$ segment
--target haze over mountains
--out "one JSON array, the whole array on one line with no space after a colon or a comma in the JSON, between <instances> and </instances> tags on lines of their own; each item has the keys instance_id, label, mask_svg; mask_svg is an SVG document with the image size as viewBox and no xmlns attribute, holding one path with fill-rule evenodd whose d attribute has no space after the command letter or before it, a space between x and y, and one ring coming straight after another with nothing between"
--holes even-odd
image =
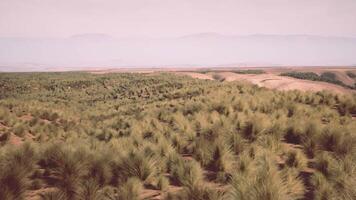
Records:
<instances>
[{"instance_id":1,"label":"haze over mountains","mask_svg":"<svg viewBox=\"0 0 356 200\"><path fill-rule=\"evenodd\" d=\"M214 33L202 33L173 38L116 38L103 34L89 34L77 35L67 38L0 38L0 71L43 71L72 70L90 68L137 67L148 66L152 67L165 66L185 66L189 65L206 66L228 65L245 66L276 66L280 65L297 66L345 66L356 65L356 38L348 37L330 37L303 35L265 35L231 36Z\"/></svg>"}]
</instances>

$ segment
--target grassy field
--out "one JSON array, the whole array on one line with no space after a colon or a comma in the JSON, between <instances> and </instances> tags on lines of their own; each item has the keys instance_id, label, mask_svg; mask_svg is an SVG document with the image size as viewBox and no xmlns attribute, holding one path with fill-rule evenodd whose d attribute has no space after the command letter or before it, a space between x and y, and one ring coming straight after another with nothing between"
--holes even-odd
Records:
<instances>
[{"instance_id":1,"label":"grassy field","mask_svg":"<svg viewBox=\"0 0 356 200\"><path fill-rule=\"evenodd\" d=\"M252 200L341 199L356 200L356 94L339 95L326 92L275 91L246 84L197 79L165 73L148 75L129 73L96 74L74 73L1 73L0 79L0 199L89 200L181 199L204 200Z\"/></svg>"}]
</instances>

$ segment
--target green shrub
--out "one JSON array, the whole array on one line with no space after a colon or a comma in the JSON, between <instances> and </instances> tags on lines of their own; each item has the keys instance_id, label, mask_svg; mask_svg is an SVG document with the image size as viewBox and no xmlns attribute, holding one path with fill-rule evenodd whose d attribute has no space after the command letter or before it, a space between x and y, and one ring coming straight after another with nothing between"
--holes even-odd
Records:
<instances>
[{"instance_id":1,"label":"green shrub","mask_svg":"<svg viewBox=\"0 0 356 200\"><path fill-rule=\"evenodd\" d=\"M316 81L320 80L320 79L319 75L313 72L284 72L286 73L282 73L281 76L288 76L300 79L304 79Z\"/></svg>"},{"instance_id":2,"label":"green shrub","mask_svg":"<svg viewBox=\"0 0 356 200\"><path fill-rule=\"evenodd\" d=\"M345 87L353 89L354 88L347 85L341 81L337 79L335 74L332 72L323 72L320 76L317 74L313 72L284 72L286 73L282 73L281 76L289 76L294 78L310 80L315 81L320 81L333 83Z\"/></svg>"},{"instance_id":3,"label":"green shrub","mask_svg":"<svg viewBox=\"0 0 356 200\"><path fill-rule=\"evenodd\" d=\"M215 80L221 81L224 81L225 79L221 74L215 73L212 75L212 78Z\"/></svg>"},{"instance_id":4,"label":"green shrub","mask_svg":"<svg viewBox=\"0 0 356 200\"><path fill-rule=\"evenodd\" d=\"M350 71L348 71L346 72L347 76L349 76L351 78L355 79L356 78L356 74Z\"/></svg>"}]
</instances>

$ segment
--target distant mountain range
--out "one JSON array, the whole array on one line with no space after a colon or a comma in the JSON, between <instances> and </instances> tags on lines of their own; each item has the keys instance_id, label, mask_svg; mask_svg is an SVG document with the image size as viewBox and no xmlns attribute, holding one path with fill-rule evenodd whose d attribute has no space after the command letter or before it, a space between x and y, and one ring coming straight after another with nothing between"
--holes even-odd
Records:
<instances>
[{"instance_id":1,"label":"distant mountain range","mask_svg":"<svg viewBox=\"0 0 356 200\"><path fill-rule=\"evenodd\" d=\"M31 71L54 70L72 70L90 67L101 67L105 68L139 66L181 66L188 65L211 66L222 66L226 64L239 63L235 65L247 66L251 65L255 66L286 65L292 66L327 65L339 66L352 65L356 63L356 38L340 37L331 37L304 35L250 35L246 36L228 35L223 35L215 33L202 33L174 38L116 38L103 34L87 34L77 35L67 38L0 38L0 71Z\"/></svg>"}]
</instances>

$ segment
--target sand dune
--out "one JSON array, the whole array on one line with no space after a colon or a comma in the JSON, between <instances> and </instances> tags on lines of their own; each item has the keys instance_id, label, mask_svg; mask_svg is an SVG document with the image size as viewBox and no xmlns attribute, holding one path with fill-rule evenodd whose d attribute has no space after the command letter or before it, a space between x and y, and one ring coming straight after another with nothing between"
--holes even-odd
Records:
<instances>
[{"instance_id":1,"label":"sand dune","mask_svg":"<svg viewBox=\"0 0 356 200\"><path fill-rule=\"evenodd\" d=\"M289 77L281 76L274 74L270 73L262 74L238 74L231 72L212 72L207 74L203 74L194 72L176 72L176 73L190 76L194 78L204 79L208 79L212 80L214 74L217 74L225 80L223 81L245 81L259 86L282 91L292 90L311 91L315 91L313 92L325 90L335 92L341 94L349 93L353 93L354 91L345 88L334 84L323 82L305 80L297 79Z\"/></svg>"},{"instance_id":2,"label":"sand dune","mask_svg":"<svg viewBox=\"0 0 356 200\"><path fill-rule=\"evenodd\" d=\"M189 76L193 78L202 79L210 80L214 80L214 79L211 74L205 74L194 72L175 72L175 74L180 75L185 75Z\"/></svg>"}]
</instances>

